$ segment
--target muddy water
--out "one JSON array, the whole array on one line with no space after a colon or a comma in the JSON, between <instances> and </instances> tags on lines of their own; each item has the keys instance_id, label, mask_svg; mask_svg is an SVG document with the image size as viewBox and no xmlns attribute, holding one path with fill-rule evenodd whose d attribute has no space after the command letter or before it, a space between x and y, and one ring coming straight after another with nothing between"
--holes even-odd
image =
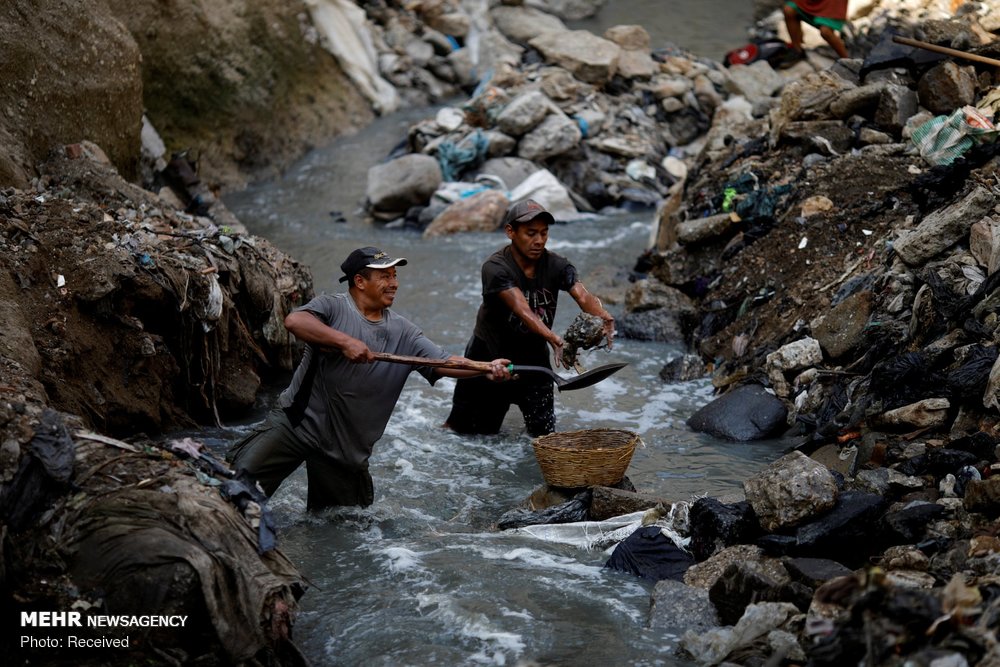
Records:
<instances>
[{"instance_id":1,"label":"muddy water","mask_svg":"<svg viewBox=\"0 0 1000 667\"><path fill-rule=\"evenodd\" d=\"M601 569L609 555L490 529L499 516L521 503L542 480L515 407L499 436L462 438L439 428L449 409L453 381L444 378L432 387L414 374L371 461L377 497L372 507L316 514L304 512L305 476L300 469L272 499L282 547L314 585L303 600L295 638L317 665L417 665L522 664L677 665L672 639L646 629L651 584ZM429 113L422 111L382 119L358 134L309 155L282 178L227 198L227 205L256 233L312 267L317 290L338 290L339 264L354 247L373 244L408 258L395 307L451 352L460 353L470 332L479 299L478 269L484 258L506 241L501 234L468 234L426 241L415 233L365 225L356 214L368 167L387 153L412 121ZM558 430L609 427L633 429L646 445L636 451L627 475L639 489L676 500L739 491L741 480L780 455L778 443L730 444L690 432L683 423L688 415L712 396L708 381L665 385L656 375L665 362L682 352L678 345L618 340L613 352L587 353L585 365L629 361L624 370L592 388L556 395ZM584 276L599 265L630 266L649 241L652 214L632 214L552 227L549 248L571 257ZM644 7L650 22L674 8L724 4L741 11L744 3L612 1L616 5ZM564 297L556 328L564 331L577 311L571 299ZM211 436L219 450L248 427L236 425ZM331 211L342 212L349 221L337 224Z\"/></svg>"}]
</instances>

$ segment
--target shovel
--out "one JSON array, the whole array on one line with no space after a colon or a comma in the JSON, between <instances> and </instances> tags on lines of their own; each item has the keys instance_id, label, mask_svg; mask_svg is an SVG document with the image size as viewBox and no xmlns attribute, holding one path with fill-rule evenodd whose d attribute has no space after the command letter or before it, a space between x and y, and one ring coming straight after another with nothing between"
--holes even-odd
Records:
<instances>
[{"instance_id":1,"label":"shovel","mask_svg":"<svg viewBox=\"0 0 1000 667\"><path fill-rule=\"evenodd\" d=\"M562 377L547 367L509 364L507 368L510 373L537 372L547 374L561 392L584 388L592 385L605 379L627 365L627 363L614 363L597 367L569 379ZM375 353L376 360L420 366L447 368L487 372L491 370L490 362L467 360L445 360L392 354L388 353Z\"/></svg>"}]
</instances>

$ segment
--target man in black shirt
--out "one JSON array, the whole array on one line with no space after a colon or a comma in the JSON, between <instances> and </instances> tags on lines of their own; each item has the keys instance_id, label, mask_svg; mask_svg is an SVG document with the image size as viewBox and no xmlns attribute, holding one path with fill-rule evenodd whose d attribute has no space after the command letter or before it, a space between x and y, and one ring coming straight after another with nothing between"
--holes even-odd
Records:
<instances>
[{"instance_id":1,"label":"man in black shirt","mask_svg":"<svg viewBox=\"0 0 1000 667\"><path fill-rule=\"evenodd\" d=\"M505 214L504 228L510 244L489 257L482 267L483 300L478 312L474 332L466 348L465 357L476 360L509 359L515 364L550 367L549 345L559 366L564 340L551 329L555 316L559 290L568 292L584 312L603 318L609 349L614 331L614 319L578 279L576 268L564 257L546 250L549 226L554 220L552 215L531 199L513 204ZM460 433L473 434L497 434L512 403L521 409L527 431L532 437L549 433L555 430L553 390L551 379L540 373L525 373L518 379L499 386L481 378L459 379L455 388L452 410L445 425Z\"/></svg>"}]
</instances>

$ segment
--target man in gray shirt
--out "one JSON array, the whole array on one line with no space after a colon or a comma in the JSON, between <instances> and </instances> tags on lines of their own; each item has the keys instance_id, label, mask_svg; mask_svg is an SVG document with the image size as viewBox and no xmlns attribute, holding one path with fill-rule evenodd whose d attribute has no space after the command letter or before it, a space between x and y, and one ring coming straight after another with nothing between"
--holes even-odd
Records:
<instances>
[{"instance_id":1,"label":"man in gray shirt","mask_svg":"<svg viewBox=\"0 0 1000 667\"><path fill-rule=\"evenodd\" d=\"M285 317L284 326L307 346L288 388L279 397L275 408L261 426L231 448L228 455L235 470L245 470L261 484L268 497L302 462L306 462L308 481L307 505L311 510L337 505L370 505L374 499L373 483L367 467L375 443L382 435L410 371L416 370L433 385L439 375L461 378L482 374L477 371L426 367L376 361L375 354L380 352L432 359L454 359L424 335L412 322L389 310L399 287L395 267L407 264L406 258L392 258L373 246L354 250L341 265L344 275L339 281L349 283L348 293L318 296ZM494 359L487 377L494 380L508 380L507 359Z\"/></svg>"}]
</instances>

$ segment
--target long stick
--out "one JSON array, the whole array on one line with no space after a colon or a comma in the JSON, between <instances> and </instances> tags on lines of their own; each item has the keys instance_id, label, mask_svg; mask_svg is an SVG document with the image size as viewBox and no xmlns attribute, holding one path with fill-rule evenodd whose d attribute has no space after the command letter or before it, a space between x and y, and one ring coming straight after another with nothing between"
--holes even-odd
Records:
<instances>
[{"instance_id":1,"label":"long stick","mask_svg":"<svg viewBox=\"0 0 1000 667\"><path fill-rule=\"evenodd\" d=\"M471 360L460 360L432 359L428 358L393 354L389 353L376 353L375 355L378 360L417 366L436 367L465 370L470 370L488 373L492 370L491 363Z\"/></svg>"},{"instance_id":2,"label":"long stick","mask_svg":"<svg viewBox=\"0 0 1000 667\"><path fill-rule=\"evenodd\" d=\"M995 59L950 48L918 40L897 35L893 37L893 41L902 44L921 48L931 51L986 64L1000 67L1000 60Z\"/></svg>"}]
</instances>

